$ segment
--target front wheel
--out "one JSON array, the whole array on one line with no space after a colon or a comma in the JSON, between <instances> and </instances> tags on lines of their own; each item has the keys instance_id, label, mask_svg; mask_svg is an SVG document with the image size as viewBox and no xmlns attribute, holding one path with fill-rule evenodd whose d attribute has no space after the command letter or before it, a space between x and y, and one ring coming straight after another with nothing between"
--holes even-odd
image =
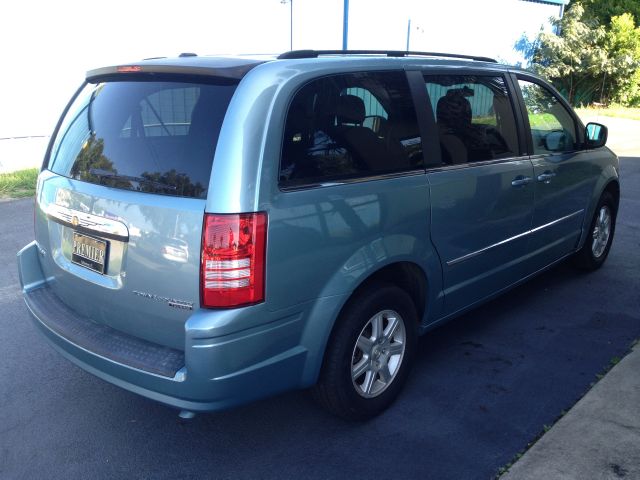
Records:
<instances>
[{"instance_id":1,"label":"front wheel","mask_svg":"<svg viewBox=\"0 0 640 480\"><path fill-rule=\"evenodd\" d=\"M601 267L608 255L613 239L615 228L617 210L617 206L614 197L608 192L604 192L601 197L594 214L588 235L583 246L576 254L574 258L576 265L586 270L595 270Z\"/></svg>"},{"instance_id":2,"label":"front wheel","mask_svg":"<svg viewBox=\"0 0 640 480\"><path fill-rule=\"evenodd\" d=\"M332 413L349 420L363 420L379 414L391 404L399 392L409 372L416 346L418 319L413 301L405 291L392 285L377 285L366 290L349 301L339 318L329 340L318 384L314 388L313 393L317 400Z\"/></svg>"}]
</instances>

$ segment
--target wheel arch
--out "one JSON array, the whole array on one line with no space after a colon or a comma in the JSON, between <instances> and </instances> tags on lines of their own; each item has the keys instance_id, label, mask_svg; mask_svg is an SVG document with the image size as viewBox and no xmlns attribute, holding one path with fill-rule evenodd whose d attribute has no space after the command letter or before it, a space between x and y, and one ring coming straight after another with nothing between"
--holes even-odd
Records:
<instances>
[{"instance_id":1,"label":"wheel arch","mask_svg":"<svg viewBox=\"0 0 640 480\"><path fill-rule=\"evenodd\" d=\"M614 197L616 204L616 214L619 208L620 198L620 187L618 179L612 179L607 183L600 196L605 192L609 192Z\"/></svg>"},{"instance_id":2,"label":"wheel arch","mask_svg":"<svg viewBox=\"0 0 640 480\"><path fill-rule=\"evenodd\" d=\"M414 262L406 261L400 261L385 266L377 270L361 281L348 298L341 309L341 311L348 302L363 291L378 283L388 283L397 286L406 292L412 298L418 319L422 319L426 311L427 305L428 280L426 274L422 268Z\"/></svg>"},{"instance_id":3,"label":"wheel arch","mask_svg":"<svg viewBox=\"0 0 640 480\"><path fill-rule=\"evenodd\" d=\"M376 284L391 284L397 286L406 292L413 301L416 311L419 325L429 314L429 289L435 287L430 283L426 272L421 266L414 262L406 260L398 260L398 261L384 265L362 278L355 288L348 294L341 298L341 303L337 305L331 320L323 330L321 339L315 338L316 354L314 359L309 358L302 379L302 387L314 385L319 375L325 356L327 343L342 313L351 300L356 297L362 292ZM317 329L313 329L315 336L319 333ZM310 339L302 342L307 343ZM313 312L310 316L315 316Z\"/></svg>"},{"instance_id":4,"label":"wheel arch","mask_svg":"<svg viewBox=\"0 0 640 480\"><path fill-rule=\"evenodd\" d=\"M612 166L606 169L594 189L594 193L589 202L587 211L584 217L581 237L576 249L576 251L580 250L586 241L591 223L596 207L602 196L605 192L612 194L616 203L616 215L619 208L620 198L620 186L617 171ZM609 174L605 175L609 170Z\"/></svg>"}]
</instances>

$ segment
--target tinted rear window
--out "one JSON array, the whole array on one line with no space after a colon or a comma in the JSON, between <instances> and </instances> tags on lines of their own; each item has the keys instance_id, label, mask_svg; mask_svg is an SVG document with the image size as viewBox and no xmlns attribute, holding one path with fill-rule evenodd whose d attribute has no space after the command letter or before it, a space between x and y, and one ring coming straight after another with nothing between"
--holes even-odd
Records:
<instances>
[{"instance_id":1,"label":"tinted rear window","mask_svg":"<svg viewBox=\"0 0 640 480\"><path fill-rule=\"evenodd\" d=\"M87 84L73 102L61 125L51 150L49 169L58 174L79 180L112 187L154 193L200 198L206 197L213 156L223 119L236 86L166 81L119 81L95 84Z\"/></svg>"}]
</instances>

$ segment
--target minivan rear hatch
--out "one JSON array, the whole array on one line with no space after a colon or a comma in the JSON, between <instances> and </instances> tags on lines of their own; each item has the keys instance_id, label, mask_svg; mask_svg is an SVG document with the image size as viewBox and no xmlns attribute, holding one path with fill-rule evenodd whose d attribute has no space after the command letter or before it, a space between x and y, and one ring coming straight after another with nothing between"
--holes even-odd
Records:
<instances>
[{"instance_id":1,"label":"minivan rear hatch","mask_svg":"<svg viewBox=\"0 0 640 480\"><path fill-rule=\"evenodd\" d=\"M237 79L171 74L132 74L109 75L86 83L69 105L54 135L40 180L36 224L36 239L43 255L41 263L51 288L61 301L80 315L125 333L162 345L184 349L184 323L193 309L199 306L199 273L203 215L216 143L228 105L238 83Z\"/></svg>"}]
</instances>

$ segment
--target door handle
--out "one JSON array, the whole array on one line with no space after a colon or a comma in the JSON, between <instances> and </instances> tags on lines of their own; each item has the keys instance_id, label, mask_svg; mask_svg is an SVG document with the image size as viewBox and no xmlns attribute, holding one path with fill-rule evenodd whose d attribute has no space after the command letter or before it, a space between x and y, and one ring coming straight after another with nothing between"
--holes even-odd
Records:
<instances>
[{"instance_id":1,"label":"door handle","mask_svg":"<svg viewBox=\"0 0 640 480\"><path fill-rule=\"evenodd\" d=\"M531 182L531 177L524 176L520 175L521 176L518 176L512 180L511 184L513 187L517 187L524 186Z\"/></svg>"},{"instance_id":2,"label":"door handle","mask_svg":"<svg viewBox=\"0 0 640 480\"><path fill-rule=\"evenodd\" d=\"M551 179L556 176L556 173L549 171L545 171L545 172L539 175L538 174L537 180L546 184L549 184Z\"/></svg>"}]
</instances>

